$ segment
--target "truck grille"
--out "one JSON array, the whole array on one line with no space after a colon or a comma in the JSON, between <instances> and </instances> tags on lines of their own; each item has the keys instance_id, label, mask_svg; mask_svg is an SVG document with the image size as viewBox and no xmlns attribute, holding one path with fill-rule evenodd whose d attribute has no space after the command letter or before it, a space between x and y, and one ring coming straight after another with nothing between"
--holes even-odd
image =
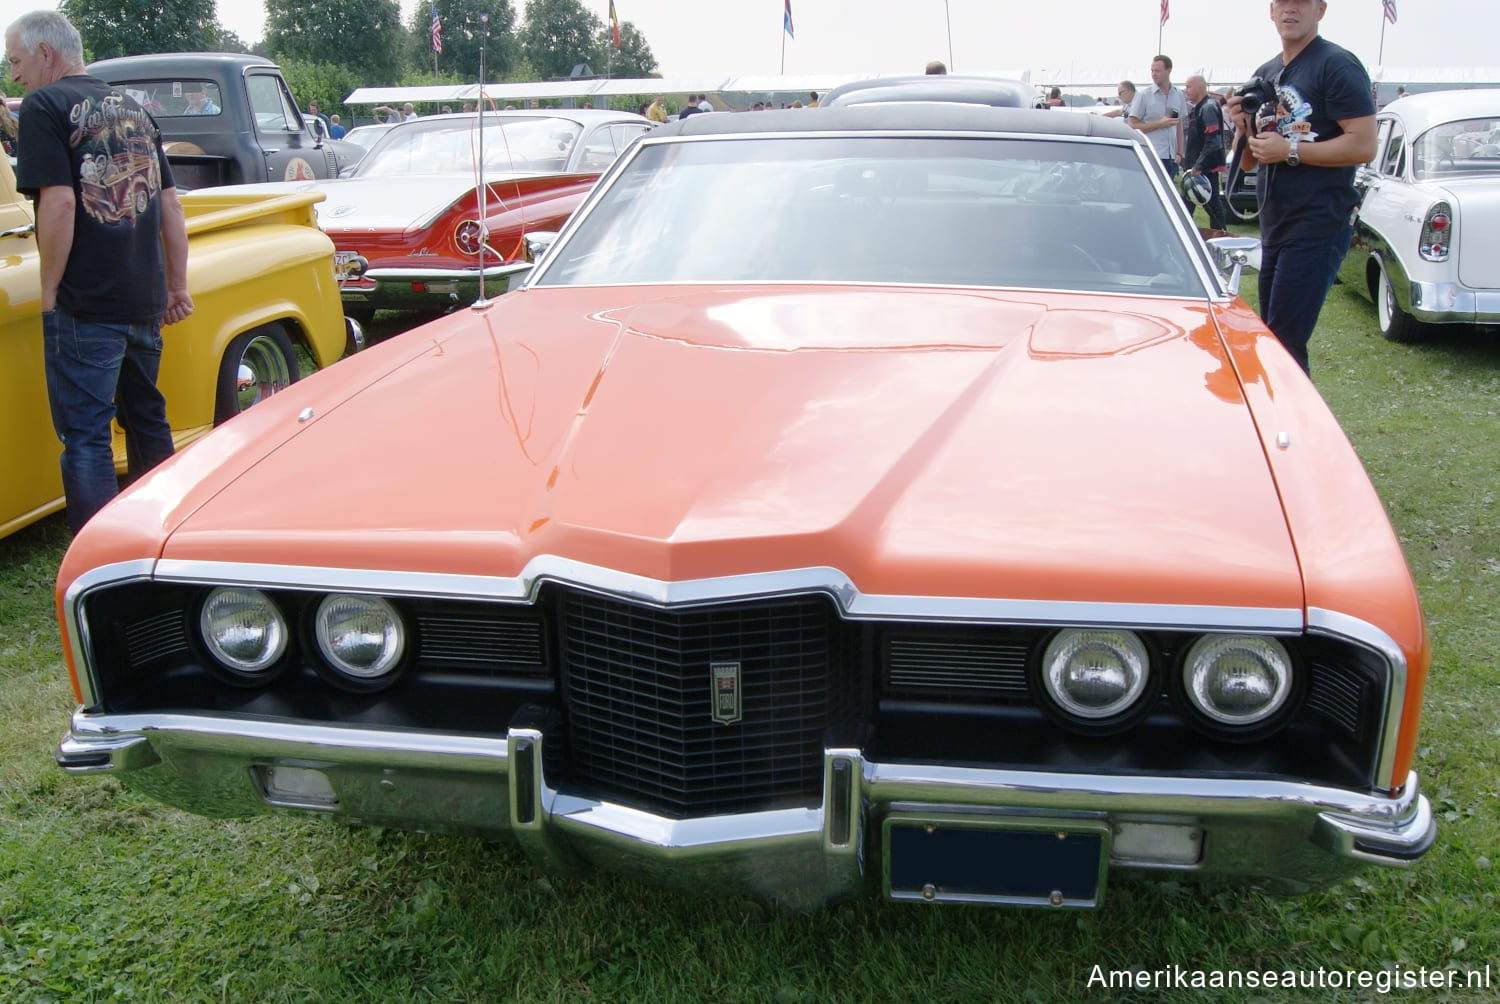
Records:
<instances>
[{"instance_id":1,"label":"truck grille","mask_svg":"<svg viewBox=\"0 0 1500 1004\"><path fill-rule=\"evenodd\" d=\"M831 691L836 642L831 601L816 595L668 611L569 590L561 598L568 755L564 770L567 780L603 797L669 816L697 816L817 803L821 798L823 741L834 703ZM720 717L731 717L733 701L716 689L713 663L724 678L737 666L738 721L714 720L715 697L727 698Z\"/></svg>"}]
</instances>

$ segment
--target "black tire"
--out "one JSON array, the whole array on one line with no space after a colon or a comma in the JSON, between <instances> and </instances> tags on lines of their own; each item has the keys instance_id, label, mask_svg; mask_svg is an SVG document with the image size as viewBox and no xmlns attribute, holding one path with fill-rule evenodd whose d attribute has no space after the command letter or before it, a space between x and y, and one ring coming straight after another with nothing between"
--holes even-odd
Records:
<instances>
[{"instance_id":1,"label":"black tire","mask_svg":"<svg viewBox=\"0 0 1500 1004\"><path fill-rule=\"evenodd\" d=\"M295 353L289 335L280 323L272 323L243 332L231 341L221 361L216 396L215 425L221 424L263 399L286 388L298 378L298 367Z\"/></svg>"},{"instance_id":2,"label":"black tire","mask_svg":"<svg viewBox=\"0 0 1500 1004\"><path fill-rule=\"evenodd\" d=\"M1375 294L1377 322L1382 336L1388 340L1399 343L1409 343L1423 340L1426 334L1425 326L1403 310L1395 297L1393 287L1383 260L1376 258L1378 273L1376 280L1377 286Z\"/></svg>"},{"instance_id":3,"label":"black tire","mask_svg":"<svg viewBox=\"0 0 1500 1004\"><path fill-rule=\"evenodd\" d=\"M364 327L368 327L374 318L375 308L369 307L360 307L345 305L342 312L348 317L354 320Z\"/></svg>"}]
</instances>

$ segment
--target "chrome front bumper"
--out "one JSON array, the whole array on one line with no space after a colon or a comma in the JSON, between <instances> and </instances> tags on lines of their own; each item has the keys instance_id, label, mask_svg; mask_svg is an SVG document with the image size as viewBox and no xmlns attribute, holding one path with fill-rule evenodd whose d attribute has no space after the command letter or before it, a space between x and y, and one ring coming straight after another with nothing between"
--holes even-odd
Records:
<instances>
[{"instance_id":1,"label":"chrome front bumper","mask_svg":"<svg viewBox=\"0 0 1500 1004\"><path fill-rule=\"evenodd\" d=\"M1048 899L959 893L931 884L917 892L892 887L884 828L895 823L1011 832L1038 831L1096 834L1103 849L1102 872L1172 873L1175 878L1218 877L1248 881L1282 892L1299 892L1337 882L1369 864L1404 865L1422 855L1435 838L1434 820L1413 773L1400 793L1390 797L1285 781L1088 774L875 762L853 748L825 749L823 798L819 806L687 819L671 818L550 788L542 768L546 735L534 728L513 728L504 739L302 725L182 715L91 715L80 710L57 752L58 763L71 773L114 772L133 788L189 811L220 818L283 809L326 813L347 822L492 836L511 833L538 864L559 871L588 864L698 891L735 891L807 907L881 886L898 899L1048 903ZM1086 906L1098 901L1075 901L1053 893L1052 906Z\"/></svg>"},{"instance_id":2,"label":"chrome front bumper","mask_svg":"<svg viewBox=\"0 0 1500 1004\"><path fill-rule=\"evenodd\" d=\"M467 305L474 302L480 295L480 273L478 269L408 268L372 268L359 280L346 281L339 289L346 309L441 309ZM484 293L487 298L494 298L515 287L530 270L533 263L521 261L492 266L484 270Z\"/></svg>"}]
</instances>

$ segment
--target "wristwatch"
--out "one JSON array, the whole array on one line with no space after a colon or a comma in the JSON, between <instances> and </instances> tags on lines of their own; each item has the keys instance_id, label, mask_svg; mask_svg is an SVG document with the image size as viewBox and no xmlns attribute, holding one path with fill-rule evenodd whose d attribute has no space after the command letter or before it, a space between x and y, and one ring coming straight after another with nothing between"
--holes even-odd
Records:
<instances>
[{"instance_id":1,"label":"wristwatch","mask_svg":"<svg viewBox=\"0 0 1500 1004\"><path fill-rule=\"evenodd\" d=\"M1298 147L1300 140L1300 136L1295 135L1289 139L1289 150L1286 159L1286 164L1293 167L1300 166L1300 160L1298 152Z\"/></svg>"}]
</instances>

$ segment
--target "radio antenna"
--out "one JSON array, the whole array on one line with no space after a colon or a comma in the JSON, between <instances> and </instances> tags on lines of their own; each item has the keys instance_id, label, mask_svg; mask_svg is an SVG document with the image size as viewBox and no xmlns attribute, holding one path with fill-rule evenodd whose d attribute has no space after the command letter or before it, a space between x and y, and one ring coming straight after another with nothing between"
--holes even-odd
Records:
<instances>
[{"instance_id":1,"label":"radio antenna","mask_svg":"<svg viewBox=\"0 0 1500 1004\"><path fill-rule=\"evenodd\" d=\"M479 277L479 296L471 306L477 309L488 305L485 288L485 253L489 249L487 219L487 183L485 178L484 131L483 121L485 101L484 89L485 81L485 47L487 39L488 13L481 13L481 44L479 60L479 85L476 120L478 135L478 177Z\"/></svg>"}]
</instances>

